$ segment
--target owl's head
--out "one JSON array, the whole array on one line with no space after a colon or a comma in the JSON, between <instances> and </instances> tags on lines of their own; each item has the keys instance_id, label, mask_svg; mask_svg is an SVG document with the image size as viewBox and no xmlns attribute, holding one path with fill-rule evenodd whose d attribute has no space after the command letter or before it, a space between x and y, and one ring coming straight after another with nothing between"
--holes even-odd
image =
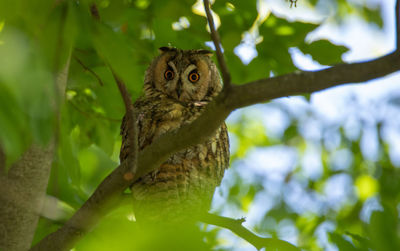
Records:
<instances>
[{"instance_id":1,"label":"owl's head","mask_svg":"<svg viewBox=\"0 0 400 251\"><path fill-rule=\"evenodd\" d=\"M173 99L186 103L201 101L208 101L219 93L222 87L221 79L217 69L210 57L213 54L207 50L183 50L175 48L165 47L161 47L159 56L154 59L146 72L145 79L144 90L146 96L151 96L160 92Z\"/></svg>"}]
</instances>

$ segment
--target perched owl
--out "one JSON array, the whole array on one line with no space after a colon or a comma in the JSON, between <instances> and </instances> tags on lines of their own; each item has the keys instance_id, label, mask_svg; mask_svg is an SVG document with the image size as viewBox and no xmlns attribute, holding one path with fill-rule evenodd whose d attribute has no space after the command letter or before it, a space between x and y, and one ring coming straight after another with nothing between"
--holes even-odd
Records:
<instances>
[{"instance_id":1,"label":"perched owl","mask_svg":"<svg viewBox=\"0 0 400 251\"><path fill-rule=\"evenodd\" d=\"M217 69L210 57L212 52L205 50L182 50L163 46L160 50L160 55L153 60L146 72L144 86L144 95L134 103L134 108L137 113L138 135L138 145L140 150L145 148L161 135L193 121L201 114L205 107L222 90L222 83ZM223 122L213 136L204 142L187 148L174 154L155 171L146 175L135 182L131 188L134 200L134 210L137 221L154 221L171 222L178 221L183 218L193 217L193 214L208 210L215 189L220 183L225 170L229 164L229 144L226 126ZM120 157L121 162L126 159L130 151L128 139L127 121L125 117L121 126L122 143Z\"/></svg>"}]
</instances>

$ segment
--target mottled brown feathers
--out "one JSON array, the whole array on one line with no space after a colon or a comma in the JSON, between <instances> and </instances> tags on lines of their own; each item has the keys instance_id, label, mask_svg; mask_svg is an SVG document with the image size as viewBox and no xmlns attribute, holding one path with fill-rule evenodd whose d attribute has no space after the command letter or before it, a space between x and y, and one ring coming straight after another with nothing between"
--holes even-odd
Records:
<instances>
[{"instance_id":1,"label":"mottled brown feathers","mask_svg":"<svg viewBox=\"0 0 400 251\"><path fill-rule=\"evenodd\" d=\"M139 149L143 149L154 141L159 136L169 131L179 128L184 124L189 123L199 116L208 102L219 93L222 87L220 77L216 67L209 57L209 52L204 50L181 50L174 48L162 47L160 56L156 57L146 71L144 90L144 95L134 103L134 108L138 113L138 141ZM212 137L202 144L195 145L174 154L155 171L139 179L132 187L135 214L138 221L175 221L193 215L193 213L208 210L215 189L220 183L225 170L229 164L229 144L226 126L222 124ZM127 158L130 149L128 138L125 118L121 126L122 142L120 157L121 161ZM193 84L188 77L190 72L199 73L200 79ZM175 78L167 81L164 74L167 69L173 69Z\"/></svg>"}]
</instances>

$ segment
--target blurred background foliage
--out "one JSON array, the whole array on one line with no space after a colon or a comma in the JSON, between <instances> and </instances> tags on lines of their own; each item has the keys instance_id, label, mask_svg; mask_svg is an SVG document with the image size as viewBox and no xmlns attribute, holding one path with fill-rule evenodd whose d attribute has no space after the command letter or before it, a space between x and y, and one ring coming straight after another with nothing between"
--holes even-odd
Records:
<instances>
[{"instance_id":1,"label":"blurred background foliage","mask_svg":"<svg viewBox=\"0 0 400 251\"><path fill-rule=\"evenodd\" d=\"M104 177L117 167L120 143L119 126L125 109L108 65L123 79L134 99L140 95L145 70L159 47L169 45L184 49L212 47L201 1L187 0L92 0L54 1L0 0L0 145L6 154L8 167L33 143L46 144L56 133L58 146L48 190L49 197L57 206L45 208L36 233L34 243L56 229L87 199ZM330 120L313 106L313 95L282 99L236 111L228 119L231 144L231 166L215 196L212 212L236 218L247 216L246 226L260 235L277 237L289 241L306 250L400 250L398 215L400 194L399 123L399 93L365 105L355 97L346 99L336 112L343 113L340 119ZM349 49L328 39L309 39L310 35L326 24L338 27L347 25L346 20L353 17L381 32L385 25L382 16L383 0L298 0L296 8L290 8L290 1L280 0L251 1L229 0L216 0L212 7L233 81L238 84L295 71L302 67L295 63L293 50L308 56L321 67L342 62L343 56ZM154 240L155 229L138 233L133 220L131 205L119 206L99 223L95 230L82 239L74 250L160 250ZM225 230L200 224L197 229L187 232L180 240L181 247L222 250L255 250L249 244ZM60 108L60 123L57 119L55 76L70 56L69 75L65 98ZM90 14L91 4L96 4L100 21L94 20ZM298 18L299 12L320 17L313 21ZM201 235L204 242L198 243L197 235Z\"/></svg>"}]
</instances>

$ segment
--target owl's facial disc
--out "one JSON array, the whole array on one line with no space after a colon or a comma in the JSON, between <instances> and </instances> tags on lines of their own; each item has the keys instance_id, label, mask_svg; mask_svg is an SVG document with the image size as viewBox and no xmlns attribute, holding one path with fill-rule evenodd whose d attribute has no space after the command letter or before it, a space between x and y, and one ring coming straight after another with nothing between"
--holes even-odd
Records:
<instances>
[{"instance_id":1,"label":"owl's facial disc","mask_svg":"<svg viewBox=\"0 0 400 251\"><path fill-rule=\"evenodd\" d=\"M170 98L186 103L194 103L208 99L220 90L220 81L217 75L218 73L214 65L210 59L210 53L203 53L203 50L186 50L175 49L162 51L160 55L150 69L152 74L147 75L150 82L154 84L146 89L150 93L152 87L165 94Z\"/></svg>"}]
</instances>

